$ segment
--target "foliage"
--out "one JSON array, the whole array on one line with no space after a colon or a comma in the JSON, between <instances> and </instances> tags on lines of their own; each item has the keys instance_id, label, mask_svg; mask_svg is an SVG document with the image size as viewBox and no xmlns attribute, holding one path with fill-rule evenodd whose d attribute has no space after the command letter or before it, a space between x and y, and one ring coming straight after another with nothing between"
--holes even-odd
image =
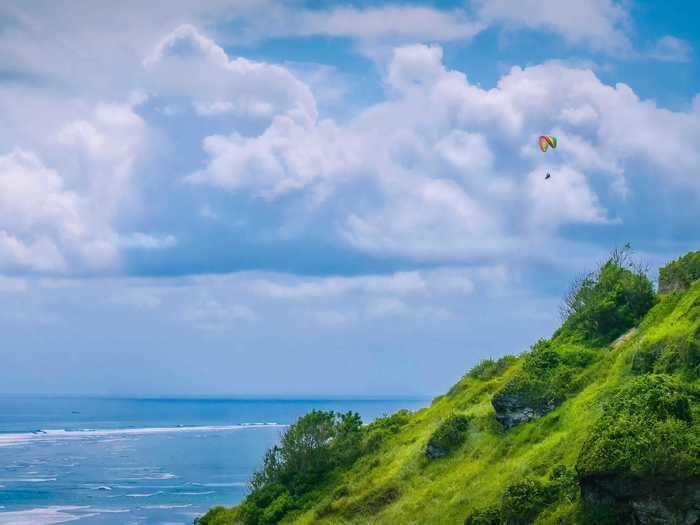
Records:
<instances>
[{"instance_id":1,"label":"foliage","mask_svg":"<svg viewBox=\"0 0 700 525\"><path fill-rule=\"evenodd\" d=\"M466 376L470 378L485 381L499 375L517 360L514 355L506 355L496 360L489 358L483 360L467 372Z\"/></svg>"},{"instance_id":2,"label":"foliage","mask_svg":"<svg viewBox=\"0 0 700 525\"><path fill-rule=\"evenodd\" d=\"M368 425L365 434L365 450L369 452L373 452L379 449L389 436L400 431L410 420L411 412L405 408L391 415L386 415L378 418Z\"/></svg>"},{"instance_id":3,"label":"foliage","mask_svg":"<svg viewBox=\"0 0 700 525\"><path fill-rule=\"evenodd\" d=\"M700 279L700 251L694 251L672 262L659 270L659 279L660 287L671 286L669 287L685 289L689 287L695 280Z\"/></svg>"},{"instance_id":4,"label":"foliage","mask_svg":"<svg viewBox=\"0 0 700 525\"><path fill-rule=\"evenodd\" d=\"M465 441L467 430L469 426L470 418L460 414L452 414L442 422L431 436L427 444L427 452L430 457L430 450L436 450L440 451L440 455L445 455L459 447Z\"/></svg>"},{"instance_id":5,"label":"foliage","mask_svg":"<svg viewBox=\"0 0 700 525\"><path fill-rule=\"evenodd\" d=\"M390 525L449 524L460 523L504 525L504 515L519 509L540 525L623 523L613 507L584 505L579 490L576 466L582 476L601 474L615 477L653 472L680 482L688 473L697 472L700 407L693 385L694 342L700 337L700 282L696 282L687 290L661 296L655 306L634 324L638 330L613 348L607 347L611 335L587 337L582 327L570 320L550 338L536 343L530 351L517 357L492 376L493 364L479 365L465 375L449 395L436 399L431 406L414 413L406 411L380 418L358 430L360 438L349 441L359 448L357 459L341 466L330 453L327 471L302 491L275 482L234 509L211 509L202 525L238 525L246 523L240 516L245 505L261 509L258 520L281 519L275 509L285 509L280 523L291 525ZM565 401L544 416L505 432L495 421L492 398L510 389L533 400L555 397ZM441 461L424 461L425 446L437 428L456 412L470 418L468 433L469 446L459 446ZM645 365L636 356L640 350L659 353ZM626 302L621 303L623 311L631 311ZM624 283L630 275L622 273Z\"/></svg>"},{"instance_id":6,"label":"foliage","mask_svg":"<svg viewBox=\"0 0 700 525\"><path fill-rule=\"evenodd\" d=\"M494 395L494 402L497 406L507 399L516 400L519 405L530 408L538 413L547 412L565 400L568 395L580 389L587 378L579 374L580 370L590 365L599 357L597 353L586 347L554 340L540 339L523 358L522 369Z\"/></svg>"},{"instance_id":7,"label":"foliage","mask_svg":"<svg viewBox=\"0 0 700 525\"><path fill-rule=\"evenodd\" d=\"M251 481L251 493L240 506L240 518L247 525L264 525L276 523L289 511L301 507L301 496L317 485L334 469L350 465L361 454L363 440L362 423L358 414L350 412L341 414L330 411L318 411L314 410L298 419L281 437L280 444L268 450L265 456L262 469L256 472Z\"/></svg>"},{"instance_id":8,"label":"foliage","mask_svg":"<svg viewBox=\"0 0 700 525\"><path fill-rule=\"evenodd\" d=\"M609 343L635 325L655 305L656 297L653 286L644 269L632 262L629 253L629 245L623 249L614 251L608 260L595 272L586 275L575 282L565 299L562 311L564 322L562 332L571 335L573 339L584 340L593 346L602 346Z\"/></svg>"},{"instance_id":9,"label":"foliage","mask_svg":"<svg viewBox=\"0 0 700 525\"><path fill-rule=\"evenodd\" d=\"M548 481L544 482L534 478L527 478L509 485L502 495L500 505L496 506L488 506L475 511L465 520L465 525L523 525L531 523L549 506L558 501L564 501L573 502L578 496L578 489L574 470L559 464L553 471Z\"/></svg>"},{"instance_id":10,"label":"foliage","mask_svg":"<svg viewBox=\"0 0 700 525\"><path fill-rule=\"evenodd\" d=\"M698 394L685 385L666 375L645 375L631 380L611 397L604 406L604 413L582 449L577 464L579 474L585 476L604 474L654 475L691 475L700 474L700 429L691 409L695 404Z\"/></svg>"}]
</instances>

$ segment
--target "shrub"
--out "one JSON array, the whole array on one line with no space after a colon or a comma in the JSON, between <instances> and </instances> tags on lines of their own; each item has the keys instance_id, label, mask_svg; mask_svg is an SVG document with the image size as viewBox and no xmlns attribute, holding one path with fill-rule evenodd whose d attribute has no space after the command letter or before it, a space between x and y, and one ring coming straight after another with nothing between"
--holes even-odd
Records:
<instances>
[{"instance_id":1,"label":"shrub","mask_svg":"<svg viewBox=\"0 0 700 525\"><path fill-rule=\"evenodd\" d=\"M251 492L239 508L241 520L247 525L265 525L279 522L290 510L300 508L305 504L304 495L321 482L333 469L350 465L363 451L363 438L362 423L358 414L350 412L343 414L333 412L313 411L300 418L284 432L278 445L268 450L265 456L262 469L255 473L251 481Z\"/></svg>"},{"instance_id":2,"label":"shrub","mask_svg":"<svg viewBox=\"0 0 700 525\"><path fill-rule=\"evenodd\" d=\"M694 398L698 395L671 377L663 375L648 375L635 378L615 393L604 406L604 413L583 445L576 467L581 477L602 474L681 477L700 474L700 428L692 416L692 406L697 403Z\"/></svg>"},{"instance_id":3,"label":"shrub","mask_svg":"<svg viewBox=\"0 0 700 525\"><path fill-rule=\"evenodd\" d=\"M451 415L441 423L432 435L429 440L426 447L426 455L429 459L433 459L444 456L460 446L466 440L466 434L470 420L467 416L461 415Z\"/></svg>"},{"instance_id":4,"label":"shrub","mask_svg":"<svg viewBox=\"0 0 700 525\"><path fill-rule=\"evenodd\" d=\"M532 523L544 509L558 501L566 501L570 503L576 500L578 496L578 487L575 470L559 464L553 470L548 483L530 477L509 485L502 496L500 505L486 507L475 511L465 520L465 525L523 525Z\"/></svg>"},{"instance_id":5,"label":"shrub","mask_svg":"<svg viewBox=\"0 0 700 525\"><path fill-rule=\"evenodd\" d=\"M465 521L465 525L499 525L502 523L501 516L501 509L497 505L475 510Z\"/></svg>"},{"instance_id":6,"label":"shrub","mask_svg":"<svg viewBox=\"0 0 700 525\"><path fill-rule=\"evenodd\" d=\"M700 341L696 336L679 336L667 339L663 342L664 348L654 366L654 371L661 373L673 373L680 372L690 379L694 379L700 376Z\"/></svg>"},{"instance_id":7,"label":"shrub","mask_svg":"<svg viewBox=\"0 0 700 525\"><path fill-rule=\"evenodd\" d=\"M532 523L535 519L544 509L549 504L553 501L553 493L547 486L538 480L532 479L526 479L508 487L503 496L501 508L501 519L510 525L523 525Z\"/></svg>"},{"instance_id":8,"label":"shrub","mask_svg":"<svg viewBox=\"0 0 700 525\"><path fill-rule=\"evenodd\" d=\"M235 510L226 508L221 506L217 506L212 508L204 515L193 520L194 525L229 525L234 523L234 516Z\"/></svg>"},{"instance_id":9,"label":"shrub","mask_svg":"<svg viewBox=\"0 0 700 525\"><path fill-rule=\"evenodd\" d=\"M495 360L490 358L483 360L467 372L467 377L484 381L490 379L499 375L517 360L513 355L507 355Z\"/></svg>"},{"instance_id":10,"label":"shrub","mask_svg":"<svg viewBox=\"0 0 700 525\"><path fill-rule=\"evenodd\" d=\"M576 339L586 341L593 346L607 344L637 324L640 320L654 305L657 299L651 282L643 269L631 262L628 246L621 250L616 250L606 262L595 272L584 276L574 283L564 302L562 309L562 316L565 321L560 332Z\"/></svg>"}]
</instances>

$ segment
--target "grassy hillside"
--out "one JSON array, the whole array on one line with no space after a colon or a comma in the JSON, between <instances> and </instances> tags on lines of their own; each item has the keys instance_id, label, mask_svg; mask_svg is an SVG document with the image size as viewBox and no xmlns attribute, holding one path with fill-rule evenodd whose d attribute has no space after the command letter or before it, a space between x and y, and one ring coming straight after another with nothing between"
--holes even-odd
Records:
<instances>
[{"instance_id":1,"label":"grassy hillside","mask_svg":"<svg viewBox=\"0 0 700 525\"><path fill-rule=\"evenodd\" d=\"M537 341L528 353L480 363L429 407L414 413L405 411L379 419L364 427L354 424L348 416L300 421L280 449L268 455L266 466L253 482L253 492L240 507L213 509L198 521L201 525L289 523L300 524L365 524L676 523L700 524L700 365L700 280L657 297L646 278L617 253L597 272L579 281L567 301L568 318L551 339Z\"/></svg>"}]
</instances>

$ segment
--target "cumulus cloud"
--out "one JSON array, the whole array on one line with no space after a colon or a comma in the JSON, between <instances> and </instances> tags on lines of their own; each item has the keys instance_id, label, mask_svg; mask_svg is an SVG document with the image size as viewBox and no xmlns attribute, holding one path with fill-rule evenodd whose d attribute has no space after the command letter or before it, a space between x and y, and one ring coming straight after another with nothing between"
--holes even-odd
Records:
<instances>
[{"instance_id":1,"label":"cumulus cloud","mask_svg":"<svg viewBox=\"0 0 700 525\"><path fill-rule=\"evenodd\" d=\"M344 126L324 119L298 124L280 114L259 136L209 136L203 145L210 158L205 168L191 177L192 181L273 199L292 192L313 195L321 185L326 199L336 203L341 213L335 220L338 236L351 246L365 252L429 260L465 259L509 253L526 253L529 248L522 226L543 227L553 238L563 224L603 224L613 221L598 193L605 184L622 198L629 194L628 178L627 165L641 161L653 167L643 176L660 176L678 186L700 190L694 168L700 163L698 148L689 147L700 135L700 120L696 113L671 112L641 99L625 84L605 85L591 70L553 63L511 70L489 91L470 83L463 73L445 68L440 47L415 45L395 49L386 77L388 100L370 107ZM557 133L563 146L544 157L534 145L542 129ZM341 190L351 180L361 181L362 200ZM544 188L534 174L547 169L559 174Z\"/></svg>"},{"instance_id":2,"label":"cumulus cloud","mask_svg":"<svg viewBox=\"0 0 700 525\"><path fill-rule=\"evenodd\" d=\"M95 256L100 259L105 247L102 240L91 231L83 209L84 205L79 195L65 189L62 179L56 172L48 168L32 153L20 150L16 150L0 158L0 267L18 269L28 268L39 271L59 271L65 269L67 263L65 250Z\"/></svg>"},{"instance_id":3,"label":"cumulus cloud","mask_svg":"<svg viewBox=\"0 0 700 525\"><path fill-rule=\"evenodd\" d=\"M528 176L528 182L527 195L533 208L531 214L532 226L538 231L550 228L552 224L579 223L593 223L603 224L609 221L597 198L596 194L592 191L584 175L579 172L569 168L557 170L555 177L548 180L543 179L541 170L531 172Z\"/></svg>"},{"instance_id":4,"label":"cumulus cloud","mask_svg":"<svg viewBox=\"0 0 700 525\"><path fill-rule=\"evenodd\" d=\"M162 248L174 245L175 239L171 234L158 237L139 232L123 235L117 231L115 224L126 205L134 195L133 173L147 143L146 123L136 111L136 106L144 101L143 97L134 95L128 102L73 106L72 118L60 123L60 118L47 125L46 133L49 138L33 140L31 136L25 136L29 148L16 148L0 157L0 269L69 273L87 271L110 271L119 266L123 248Z\"/></svg>"},{"instance_id":5,"label":"cumulus cloud","mask_svg":"<svg viewBox=\"0 0 700 525\"><path fill-rule=\"evenodd\" d=\"M315 100L308 87L282 66L252 61L239 57L230 59L222 48L192 25L184 24L165 36L146 57L143 63L157 81L162 94L194 96L194 108L201 115L213 115L230 113L254 117L270 118L283 113L293 120L303 123L316 119L317 115Z\"/></svg>"}]
</instances>

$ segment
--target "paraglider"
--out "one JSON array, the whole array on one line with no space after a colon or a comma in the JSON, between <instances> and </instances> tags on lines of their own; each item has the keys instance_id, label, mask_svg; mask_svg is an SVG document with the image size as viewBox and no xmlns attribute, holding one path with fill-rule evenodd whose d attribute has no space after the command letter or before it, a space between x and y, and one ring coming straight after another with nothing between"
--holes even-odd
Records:
<instances>
[{"instance_id":1,"label":"paraglider","mask_svg":"<svg viewBox=\"0 0 700 525\"><path fill-rule=\"evenodd\" d=\"M557 146L557 140L556 136L550 135L543 135L538 138L538 144L540 149L544 154L550 147L555 150ZM551 179L550 173L546 173L545 180Z\"/></svg>"},{"instance_id":2,"label":"paraglider","mask_svg":"<svg viewBox=\"0 0 700 525\"><path fill-rule=\"evenodd\" d=\"M539 137L538 142L540 148L542 152L546 152L549 148L556 149L557 145L557 138L552 135L543 135Z\"/></svg>"}]
</instances>

